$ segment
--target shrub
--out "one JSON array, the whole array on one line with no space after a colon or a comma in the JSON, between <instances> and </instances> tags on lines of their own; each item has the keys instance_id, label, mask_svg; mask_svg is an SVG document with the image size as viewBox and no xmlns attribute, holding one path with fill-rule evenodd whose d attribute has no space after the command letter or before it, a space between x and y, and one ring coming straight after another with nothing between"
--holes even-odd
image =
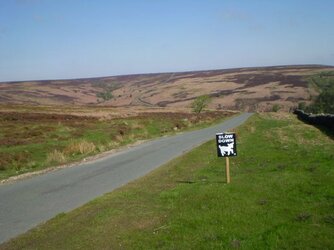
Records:
<instances>
[{"instance_id":1,"label":"shrub","mask_svg":"<svg viewBox=\"0 0 334 250\"><path fill-rule=\"evenodd\" d=\"M194 101L193 101L191 105L193 112L197 113L198 114L205 108L206 108L210 101L210 97L206 95L205 95L197 97Z\"/></svg>"},{"instance_id":2,"label":"shrub","mask_svg":"<svg viewBox=\"0 0 334 250\"><path fill-rule=\"evenodd\" d=\"M334 77L334 71L330 71L328 72L322 72L318 75L312 77L311 79L312 83L316 85L319 89L320 93L316 98L312 104L307 107L306 108L305 112L316 113L323 113L334 114L334 80L333 75Z\"/></svg>"},{"instance_id":3,"label":"shrub","mask_svg":"<svg viewBox=\"0 0 334 250\"><path fill-rule=\"evenodd\" d=\"M298 109L302 110L306 111L305 110L307 106L305 102L299 102L298 105Z\"/></svg>"},{"instance_id":4,"label":"shrub","mask_svg":"<svg viewBox=\"0 0 334 250\"><path fill-rule=\"evenodd\" d=\"M334 114L334 87L330 88L332 89L328 89L324 91L318 96L314 102L314 103L309 106L309 111L313 113L323 113Z\"/></svg>"},{"instance_id":5,"label":"shrub","mask_svg":"<svg viewBox=\"0 0 334 250\"><path fill-rule=\"evenodd\" d=\"M272 108L272 112L278 112L279 111L281 107L277 104L274 104Z\"/></svg>"},{"instance_id":6,"label":"shrub","mask_svg":"<svg viewBox=\"0 0 334 250\"><path fill-rule=\"evenodd\" d=\"M99 98L101 98L105 101L111 100L113 97L113 96L110 90L108 90L104 92L100 92L95 95Z\"/></svg>"}]
</instances>

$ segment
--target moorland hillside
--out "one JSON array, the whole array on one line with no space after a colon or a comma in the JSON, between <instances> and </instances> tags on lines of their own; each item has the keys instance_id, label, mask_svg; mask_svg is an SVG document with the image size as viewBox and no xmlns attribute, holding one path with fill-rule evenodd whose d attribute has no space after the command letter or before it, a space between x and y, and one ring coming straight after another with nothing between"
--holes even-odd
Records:
<instances>
[{"instance_id":1,"label":"moorland hillside","mask_svg":"<svg viewBox=\"0 0 334 250\"><path fill-rule=\"evenodd\" d=\"M192 101L198 96L207 95L211 97L209 108L254 111L270 111L279 105L280 109L286 111L296 107L299 102L309 103L313 96L318 94L316 89L312 88L308 81L308 77L323 71L333 70L333 66L311 65L297 65L293 66L281 66L231 69L170 73L163 73L128 75L80 79L13 82L0 82L0 104L47 105L83 105L125 107L152 107L189 108Z\"/></svg>"}]
</instances>

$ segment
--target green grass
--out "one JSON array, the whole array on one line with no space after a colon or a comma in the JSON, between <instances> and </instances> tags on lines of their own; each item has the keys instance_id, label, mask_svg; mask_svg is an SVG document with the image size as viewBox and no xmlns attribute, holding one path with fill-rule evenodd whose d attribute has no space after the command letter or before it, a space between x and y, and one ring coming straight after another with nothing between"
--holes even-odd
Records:
<instances>
[{"instance_id":1,"label":"green grass","mask_svg":"<svg viewBox=\"0 0 334 250\"><path fill-rule=\"evenodd\" d=\"M313 76L309 77L308 81L309 81L311 87L315 88L319 93L319 95L313 100L312 104L306 107L302 107L308 112L313 113L326 113L333 114L334 112L334 71L329 71L325 72L322 72ZM300 104L300 105L305 106L304 104Z\"/></svg>"},{"instance_id":2,"label":"green grass","mask_svg":"<svg viewBox=\"0 0 334 250\"><path fill-rule=\"evenodd\" d=\"M0 116L0 180L25 173L40 170L57 165L77 161L89 156L105 151L117 148L141 140L148 139L210 125L219 121L227 117L227 114L210 112L202 115L201 119L197 119L195 114L168 113L162 114L156 113L146 114L144 117L138 116L121 119L101 120L91 118L79 117L70 117L66 116L58 117L57 115L36 113L27 112L21 113L4 113L4 117ZM93 143L95 147L95 151L89 151L86 153L66 154L67 149L71 144L79 142L88 143ZM66 161L57 162L49 160L55 151L62 153ZM183 115L193 120L184 120ZM174 127L178 127L176 132Z\"/></svg>"},{"instance_id":3,"label":"green grass","mask_svg":"<svg viewBox=\"0 0 334 250\"><path fill-rule=\"evenodd\" d=\"M318 89L320 92L332 87L334 83L334 71L324 71L326 72L321 72L318 74L314 75L310 77L309 78L310 83L315 85Z\"/></svg>"},{"instance_id":4,"label":"green grass","mask_svg":"<svg viewBox=\"0 0 334 250\"><path fill-rule=\"evenodd\" d=\"M316 128L302 123L290 115L277 114L253 116L248 122L237 130L238 142L238 156L230 159L231 167L231 184L226 184L224 171L225 167L224 160L216 157L215 142L211 141L145 176L111 193L105 195L69 213L63 213L48 222L13 240L0 246L0 249L334 249L334 171L333 167L334 157L334 146L333 141Z\"/></svg>"}]
</instances>

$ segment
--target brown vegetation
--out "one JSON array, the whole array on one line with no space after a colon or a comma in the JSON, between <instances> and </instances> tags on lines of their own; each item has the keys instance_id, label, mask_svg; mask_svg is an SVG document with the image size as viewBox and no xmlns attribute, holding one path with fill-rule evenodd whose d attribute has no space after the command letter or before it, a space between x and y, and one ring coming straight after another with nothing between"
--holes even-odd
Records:
<instances>
[{"instance_id":1,"label":"brown vegetation","mask_svg":"<svg viewBox=\"0 0 334 250\"><path fill-rule=\"evenodd\" d=\"M154 108L161 107L185 109L190 107L192 101L199 96L207 95L213 98L209 108L214 109L219 108L229 109L266 111L271 110L273 105L278 104L286 111L296 106L296 101L309 102L314 91L310 89L306 77L324 71L334 69L330 66L308 65L299 66L285 66L254 68L246 68L177 73L143 74L83 79L18 82L10 82L0 83L0 104L61 105L78 105L101 106L129 108ZM111 93L110 99L102 99L97 96L102 93Z\"/></svg>"}]
</instances>

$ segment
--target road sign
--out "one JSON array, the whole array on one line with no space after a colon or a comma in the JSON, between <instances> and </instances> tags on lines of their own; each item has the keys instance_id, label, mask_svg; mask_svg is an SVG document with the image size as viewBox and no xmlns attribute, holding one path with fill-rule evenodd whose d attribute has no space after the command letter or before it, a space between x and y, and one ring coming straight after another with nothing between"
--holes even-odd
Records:
<instances>
[{"instance_id":1,"label":"road sign","mask_svg":"<svg viewBox=\"0 0 334 250\"><path fill-rule=\"evenodd\" d=\"M235 133L231 133L228 132L224 133L217 133L216 136L217 153L218 157L225 157L226 161L226 179L227 183L230 183L230 176L229 157L232 156L237 156L236 145L236 137Z\"/></svg>"},{"instance_id":2,"label":"road sign","mask_svg":"<svg viewBox=\"0 0 334 250\"><path fill-rule=\"evenodd\" d=\"M228 132L224 133L217 133L216 135L216 139L217 151L218 157L228 157L237 156L236 143L236 137L235 133L231 133Z\"/></svg>"}]
</instances>

